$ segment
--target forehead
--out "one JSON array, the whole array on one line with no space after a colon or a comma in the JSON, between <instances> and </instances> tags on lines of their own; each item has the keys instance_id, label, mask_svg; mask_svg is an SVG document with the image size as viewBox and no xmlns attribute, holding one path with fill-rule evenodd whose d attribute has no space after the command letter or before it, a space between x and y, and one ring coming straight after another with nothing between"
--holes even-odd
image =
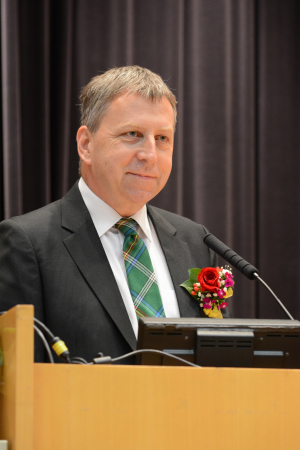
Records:
<instances>
[{"instance_id":1,"label":"forehead","mask_svg":"<svg viewBox=\"0 0 300 450\"><path fill-rule=\"evenodd\" d=\"M175 122L174 119L174 114L172 106L166 97L150 99L138 93L121 93L113 98L113 99L107 108L100 122L99 126L107 122L122 125L123 123L130 122L138 124L149 123L162 127L170 128L174 129Z\"/></svg>"}]
</instances>

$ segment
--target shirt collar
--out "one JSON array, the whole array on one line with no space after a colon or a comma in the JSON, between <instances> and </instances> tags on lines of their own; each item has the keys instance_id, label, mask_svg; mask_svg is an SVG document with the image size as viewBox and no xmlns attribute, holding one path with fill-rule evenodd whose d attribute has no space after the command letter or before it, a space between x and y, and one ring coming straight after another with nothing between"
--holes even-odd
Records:
<instances>
[{"instance_id":1,"label":"shirt collar","mask_svg":"<svg viewBox=\"0 0 300 450\"><path fill-rule=\"evenodd\" d=\"M122 217L110 206L99 197L93 193L82 178L80 178L78 185L81 194L85 204L90 214L99 236L100 237L113 227ZM150 242L152 241L152 237L147 211L146 204L141 209L131 216L136 221L143 232Z\"/></svg>"}]
</instances>

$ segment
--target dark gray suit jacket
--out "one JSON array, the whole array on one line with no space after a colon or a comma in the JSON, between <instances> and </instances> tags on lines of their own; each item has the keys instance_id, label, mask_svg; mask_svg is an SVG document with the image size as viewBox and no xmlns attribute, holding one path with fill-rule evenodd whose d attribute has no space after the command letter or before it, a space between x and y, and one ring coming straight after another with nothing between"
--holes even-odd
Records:
<instances>
[{"instance_id":1,"label":"dark gray suit jacket","mask_svg":"<svg viewBox=\"0 0 300 450\"><path fill-rule=\"evenodd\" d=\"M62 199L36 211L4 221L0 225L0 310L7 310L17 304L34 304L35 316L46 324L53 333L65 341L72 356L81 356L90 361L99 352L115 357L136 349L136 339L122 299L101 243L89 213L84 203L76 183L70 191ZM164 252L177 296L181 317L198 317L200 309L198 303L179 285L188 278L188 269L215 265L215 256L203 243L202 239L206 231L204 227L182 217L148 205L148 213L152 220ZM42 344L36 337L35 361L44 361L45 356Z\"/></svg>"}]
</instances>

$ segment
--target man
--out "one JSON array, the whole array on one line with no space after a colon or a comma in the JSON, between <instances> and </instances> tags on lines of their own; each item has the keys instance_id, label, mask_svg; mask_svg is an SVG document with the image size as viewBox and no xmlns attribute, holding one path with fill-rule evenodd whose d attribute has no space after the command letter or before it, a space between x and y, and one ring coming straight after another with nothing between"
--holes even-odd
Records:
<instances>
[{"instance_id":1,"label":"man","mask_svg":"<svg viewBox=\"0 0 300 450\"><path fill-rule=\"evenodd\" d=\"M158 75L137 66L112 69L92 80L81 93L82 124L77 133L78 152L81 160L81 179L62 199L34 212L2 222L0 226L0 310L7 310L16 304L25 303L34 305L35 315L66 343L72 356L81 356L90 361L99 352L115 357L135 349L138 326L138 314L143 315L142 302L132 286L123 254L130 256L124 249L124 223L135 229L133 239L138 240L147 254L147 270L152 287L156 289L155 299L159 299L159 315L170 317L197 317L200 313L199 305L180 285L187 277L189 268L215 265L214 256L202 242L205 228L177 215L146 205L165 186L171 171L174 133L176 118L176 98ZM35 361L44 361L44 350L40 341L36 339ZM136 220L127 222L127 217Z\"/></svg>"}]
</instances>

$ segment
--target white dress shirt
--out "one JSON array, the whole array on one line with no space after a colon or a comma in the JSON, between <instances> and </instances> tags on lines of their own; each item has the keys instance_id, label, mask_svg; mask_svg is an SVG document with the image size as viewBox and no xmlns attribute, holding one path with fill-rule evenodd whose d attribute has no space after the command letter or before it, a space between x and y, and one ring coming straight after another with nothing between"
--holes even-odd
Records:
<instances>
[{"instance_id":1,"label":"white dress shirt","mask_svg":"<svg viewBox=\"0 0 300 450\"><path fill-rule=\"evenodd\" d=\"M123 249L124 235L114 226L122 217L111 207L91 191L82 178L80 178L78 186L84 201L90 214L104 249L115 278L123 300L136 337L138 330L138 322L129 288L123 256ZM176 295L164 254L154 227L147 213L146 204L137 212L131 217L139 224L137 232L144 242L148 250L156 277L164 308L166 317L173 318L181 317L180 316Z\"/></svg>"}]
</instances>

